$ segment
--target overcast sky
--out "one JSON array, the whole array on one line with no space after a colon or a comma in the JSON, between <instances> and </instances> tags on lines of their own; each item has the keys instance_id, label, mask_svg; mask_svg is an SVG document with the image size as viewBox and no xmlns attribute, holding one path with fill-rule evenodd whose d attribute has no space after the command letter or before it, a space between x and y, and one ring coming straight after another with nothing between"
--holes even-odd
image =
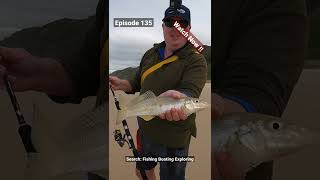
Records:
<instances>
[{"instance_id":1,"label":"overcast sky","mask_svg":"<svg viewBox=\"0 0 320 180\"><path fill-rule=\"evenodd\" d=\"M94 14L98 0L0 0L0 39L15 31L19 30L23 28L42 25L46 24L51 21L67 17L68 18L82 19Z\"/></svg>"},{"instance_id":2,"label":"overcast sky","mask_svg":"<svg viewBox=\"0 0 320 180\"><path fill-rule=\"evenodd\" d=\"M169 4L169 0L134 0L136 1L128 0L121 0L121 2L113 0L109 2L110 8L109 16L110 44L110 64L109 66L110 72L114 70L122 69L129 66L138 66L141 59L145 51L152 47L154 43L163 41L162 27L161 26L165 11ZM191 32L204 44L211 45L211 0L183 0L183 4L189 8L191 12ZM134 27L113 27L113 18L134 18L154 18L155 27L142 28Z\"/></svg>"}]
</instances>

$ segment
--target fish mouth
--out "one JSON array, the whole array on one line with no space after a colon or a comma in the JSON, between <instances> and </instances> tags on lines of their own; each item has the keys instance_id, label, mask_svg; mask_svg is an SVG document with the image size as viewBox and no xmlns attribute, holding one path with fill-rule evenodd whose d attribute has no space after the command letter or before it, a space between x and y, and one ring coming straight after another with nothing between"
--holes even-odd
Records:
<instances>
[{"instance_id":1,"label":"fish mouth","mask_svg":"<svg viewBox=\"0 0 320 180\"><path fill-rule=\"evenodd\" d=\"M201 105L203 108L201 109L205 109L211 107L211 104L204 101L201 103Z\"/></svg>"},{"instance_id":2,"label":"fish mouth","mask_svg":"<svg viewBox=\"0 0 320 180\"><path fill-rule=\"evenodd\" d=\"M211 106L211 104L206 102L205 107L206 108L210 108Z\"/></svg>"},{"instance_id":3,"label":"fish mouth","mask_svg":"<svg viewBox=\"0 0 320 180\"><path fill-rule=\"evenodd\" d=\"M298 152L306 148L309 148L320 144L320 132L318 131L311 130L309 129L302 128L298 130L296 128L296 133L293 137L293 135L289 138L282 139L278 143L275 139L274 143L283 146L279 146L273 149L277 149L278 153L278 156L281 157Z\"/></svg>"},{"instance_id":4,"label":"fish mouth","mask_svg":"<svg viewBox=\"0 0 320 180\"><path fill-rule=\"evenodd\" d=\"M309 145L320 144L320 131L316 129L310 128L312 129L303 127L301 128L296 130L299 136L299 141L304 145Z\"/></svg>"},{"instance_id":5,"label":"fish mouth","mask_svg":"<svg viewBox=\"0 0 320 180\"><path fill-rule=\"evenodd\" d=\"M210 107L210 104L205 102L205 103L202 104L198 106L199 107L195 109L198 109L198 111L201 111L206 109Z\"/></svg>"}]
</instances>

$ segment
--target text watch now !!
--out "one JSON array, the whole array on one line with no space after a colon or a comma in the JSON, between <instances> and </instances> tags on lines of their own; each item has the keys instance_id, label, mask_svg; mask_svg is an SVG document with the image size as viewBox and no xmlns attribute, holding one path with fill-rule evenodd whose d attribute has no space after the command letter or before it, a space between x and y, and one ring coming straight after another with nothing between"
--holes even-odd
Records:
<instances>
[{"instance_id":1,"label":"text watch now !!","mask_svg":"<svg viewBox=\"0 0 320 180\"><path fill-rule=\"evenodd\" d=\"M204 51L203 45L191 32L187 29L182 28L178 21L175 21L174 25L173 25L177 31L179 31L183 37L184 36L194 47L198 52L202 53L203 49Z\"/></svg>"}]
</instances>

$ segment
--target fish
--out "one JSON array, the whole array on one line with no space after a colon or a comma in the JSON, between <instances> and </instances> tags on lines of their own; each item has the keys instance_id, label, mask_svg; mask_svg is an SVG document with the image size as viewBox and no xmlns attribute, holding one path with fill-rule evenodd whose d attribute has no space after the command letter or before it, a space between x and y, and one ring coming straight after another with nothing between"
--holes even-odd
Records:
<instances>
[{"instance_id":1,"label":"fish","mask_svg":"<svg viewBox=\"0 0 320 180\"><path fill-rule=\"evenodd\" d=\"M161 114L173 108L182 109L185 114L189 116L191 114L202 110L209 107L210 104L197 98L185 97L180 99L176 99L171 97L165 96L157 96L151 91L147 91L134 99L128 103L123 103L126 105L120 106L120 110L118 111L116 120L116 124L120 124L124 120L129 117L134 117L138 116L147 121L152 120L155 116L159 116ZM120 102L124 102L125 98L120 95L119 100Z\"/></svg>"},{"instance_id":2,"label":"fish","mask_svg":"<svg viewBox=\"0 0 320 180\"><path fill-rule=\"evenodd\" d=\"M299 126L295 124L287 122L280 118L268 115L256 113L231 113L222 116L214 121L212 124L211 140L212 142L211 147L214 151L214 153L221 152L225 152L230 155L233 162L240 172L246 173L256 167L261 163L279 159L280 158L295 153L308 146L320 143L320 131Z\"/></svg>"}]
</instances>

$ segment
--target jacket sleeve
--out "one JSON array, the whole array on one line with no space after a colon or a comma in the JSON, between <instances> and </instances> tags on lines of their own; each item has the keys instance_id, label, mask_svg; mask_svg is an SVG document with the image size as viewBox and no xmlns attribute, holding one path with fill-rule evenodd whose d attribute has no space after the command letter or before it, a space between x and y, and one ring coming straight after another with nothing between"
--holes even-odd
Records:
<instances>
[{"instance_id":1,"label":"jacket sleeve","mask_svg":"<svg viewBox=\"0 0 320 180\"><path fill-rule=\"evenodd\" d=\"M306 5L304 0L272 0L253 1L247 0L240 10L233 31L233 37L232 44L229 50L228 58L223 67L222 85L217 91L218 94L229 96L234 96L241 97L255 106L258 112L279 116L281 115L285 108L294 86L298 79L302 70L305 56L305 52L307 44L308 20L306 13Z\"/></svg>"},{"instance_id":2,"label":"jacket sleeve","mask_svg":"<svg viewBox=\"0 0 320 180\"><path fill-rule=\"evenodd\" d=\"M190 62L185 68L182 79L178 85L176 90L177 90L184 93L189 96L196 98L198 98L199 97L206 82L207 78L207 72L208 72L207 68L207 64L205 59L204 56L200 55L194 55L194 56L187 60L188 62L190 59Z\"/></svg>"}]
</instances>

